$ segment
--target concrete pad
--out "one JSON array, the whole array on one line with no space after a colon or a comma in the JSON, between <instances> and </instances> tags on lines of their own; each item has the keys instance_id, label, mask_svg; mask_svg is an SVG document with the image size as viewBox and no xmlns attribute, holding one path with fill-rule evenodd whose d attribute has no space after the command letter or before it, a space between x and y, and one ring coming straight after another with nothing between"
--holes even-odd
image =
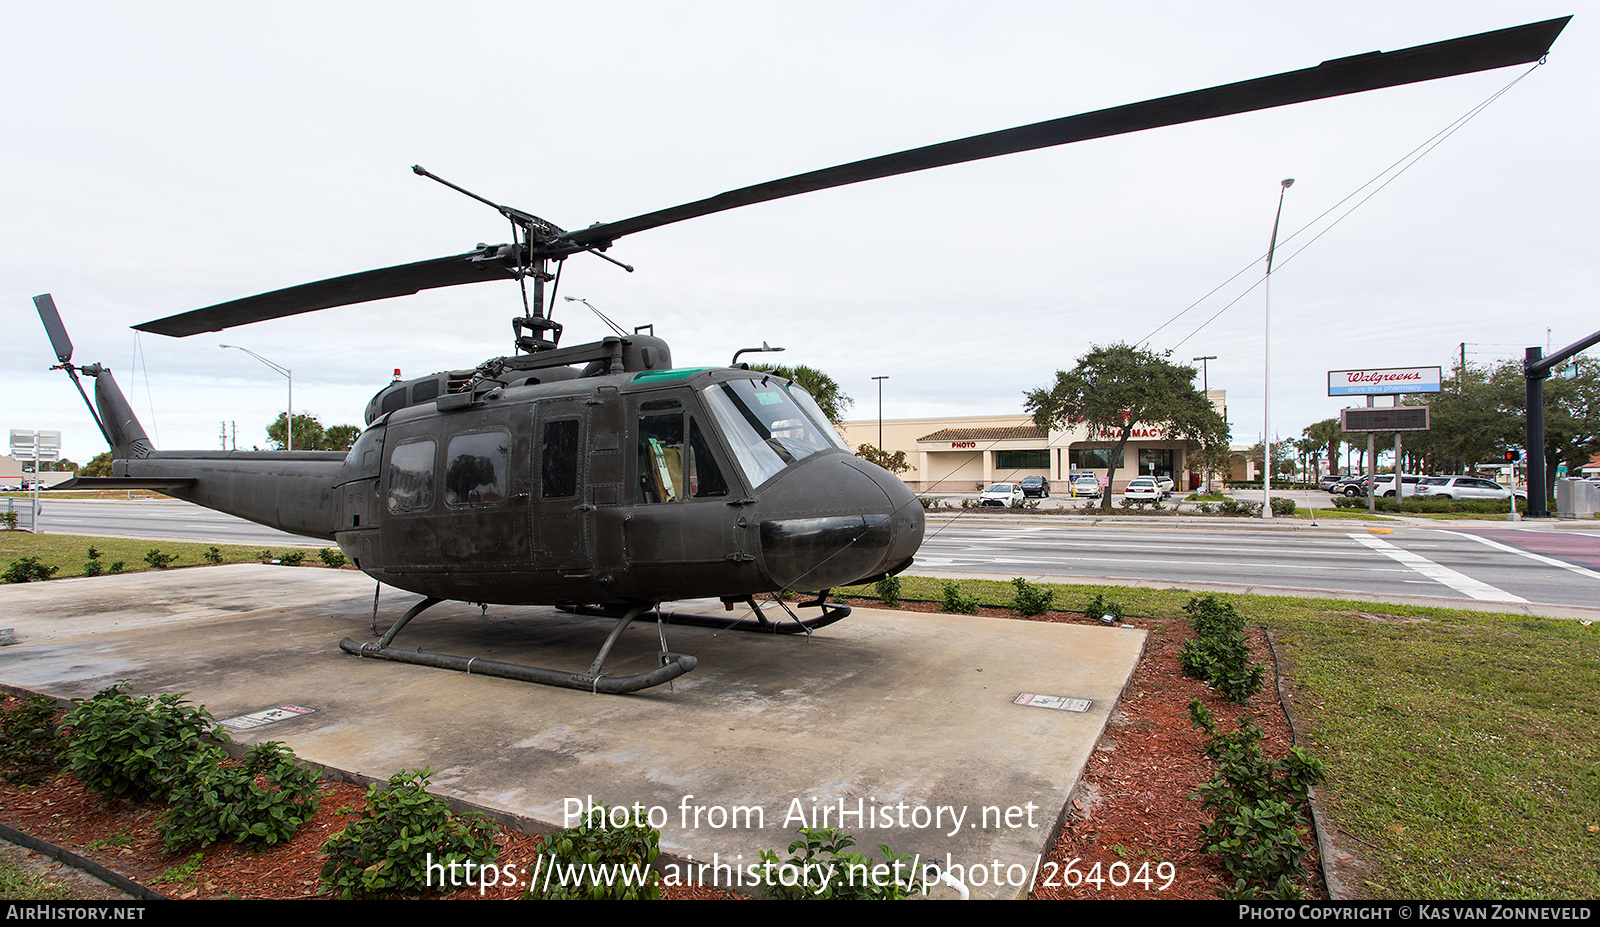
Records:
<instances>
[{"instance_id":1,"label":"concrete pad","mask_svg":"<svg viewBox=\"0 0 1600 927\"><path fill-rule=\"evenodd\" d=\"M404 769L432 767L435 792L538 827L570 827L586 800L647 809L662 832L664 860L751 868L765 849L784 858L799 826L835 826L857 837L859 850L875 857L877 843L954 869L980 898L1022 895L1064 814L1068 798L1143 648L1143 631L863 609L807 639L667 626L669 648L698 656L700 667L671 685L624 696L599 695L357 657L337 650L339 638L371 639L373 581L353 571L237 565L0 587L0 624L15 626L18 643L0 649L0 684L61 697L85 697L123 678L139 693L183 691L221 720L286 705L315 710L236 734L239 742L284 741L302 758L359 776L384 779ZM547 608L488 608L445 602L422 614L395 641L402 646L572 670L586 669L611 628L610 620L572 616ZM638 623L625 633L605 666L609 673L635 673L655 666L657 627ZM1089 700L1082 712L1014 704L1023 693ZM386 589L380 601L380 631L419 598ZM679 871L680 881L710 881L712 874ZM748 868L732 874L749 885Z\"/></svg>"}]
</instances>

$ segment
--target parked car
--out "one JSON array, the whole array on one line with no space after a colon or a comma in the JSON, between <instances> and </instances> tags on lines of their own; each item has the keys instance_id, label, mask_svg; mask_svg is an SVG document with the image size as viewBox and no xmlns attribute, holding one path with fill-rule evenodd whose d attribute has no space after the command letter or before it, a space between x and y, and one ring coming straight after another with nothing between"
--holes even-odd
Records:
<instances>
[{"instance_id":1,"label":"parked car","mask_svg":"<svg viewBox=\"0 0 1600 927\"><path fill-rule=\"evenodd\" d=\"M1372 492L1379 497L1394 497L1394 474L1384 474L1375 477L1372 486ZM1402 495L1416 495L1418 486L1423 477L1419 475L1402 475Z\"/></svg>"},{"instance_id":2,"label":"parked car","mask_svg":"<svg viewBox=\"0 0 1600 927\"><path fill-rule=\"evenodd\" d=\"M1148 500L1159 501L1166 497L1166 493L1162 489L1156 478L1147 476L1132 478L1123 492L1124 499L1129 501Z\"/></svg>"},{"instance_id":3,"label":"parked car","mask_svg":"<svg viewBox=\"0 0 1600 927\"><path fill-rule=\"evenodd\" d=\"M1163 475L1159 475L1154 478L1162 489L1165 497L1170 497L1175 489L1175 482L1171 477Z\"/></svg>"},{"instance_id":4,"label":"parked car","mask_svg":"<svg viewBox=\"0 0 1600 927\"><path fill-rule=\"evenodd\" d=\"M1332 495L1359 496L1365 495L1365 485L1369 477L1365 474L1344 477L1327 489Z\"/></svg>"},{"instance_id":5,"label":"parked car","mask_svg":"<svg viewBox=\"0 0 1600 927\"><path fill-rule=\"evenodd\" d=\"M1490 479L1465 476L1423 477L1418 486L1416 495L1436 498L1508 500L1513 492ZM1526 499L1526 490L1517 489L1514 494L1521 499Z\"/></svg>"},{"instance_id":6,"label":"parked car","mask_svg":"<svg viewBox=\"0 0 1600 927\"><path fill-rule=\"evenodd\" d=\"M1020 484L1024 496L1046 498L1050 497L1050 485L1048 480L1042 477L1032 476L1021 479Z\"/></svg>"},{"instance_id":7,"label":"parked car","mask_svg":"<svg viewBox=\"0 0 1600 927\"><path fill-rule=\"evenodd\" d=\"M1318 485L1318 490L1326 492L1332 492L1334 486L1345 479L1349 478L1349 474L1328 474L1320 479Z\"/></svg>"},{"instance_id":8,"label":"parked car","mask_svg":"<svg viewBox=\"0 0 1600 927\"><path fill-rule=\"evenodd\" d=\"M1099 497L1102 493L1102 487L1098 478L1090 474L1074 476L1069 486L1069 492L1072 497Z\"/></svg>"},{"instance_id":9,"label":"parked car","mask_svg":"<svg viewBox=\"0 0 1600 927\"><path fill-rule=\"evenodd\" d=\"M1013 502L1021 502L1025 497L1020 484L1016 483L995 483L984 489L980 495L979 502L980 506L989 506L1010 507Z\"/></svg>"}]
</instances>

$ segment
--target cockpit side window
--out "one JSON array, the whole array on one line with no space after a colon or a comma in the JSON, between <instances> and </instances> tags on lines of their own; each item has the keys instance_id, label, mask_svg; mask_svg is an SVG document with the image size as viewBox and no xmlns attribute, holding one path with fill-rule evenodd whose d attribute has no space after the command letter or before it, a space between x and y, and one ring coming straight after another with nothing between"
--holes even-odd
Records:
<instances>
[{"instance_id":1,"label":"cockpit side window","mask_svg":"<svg viewBox=\"0 0 1600 927\"><path fill-rule=\"evenodd\" d=\"M727 496L728 487L711 449L694 416L677 411L668 414L641 414L639 419L637 459L637 501L645 503L672 502L688 499ZM651 407L642 404L641 411Z\"/></svg>"},{"instance_id":2,"label":"cockpit side window","mask_svg":"<svg viewBox=\"0 0 1600 927\"><path fill-rule=\"evenodd\" d=\"M678 501L684 494L684 451L683 416L681 412L667 414L641 415L638 436L638 501L649 503Z\"/></svg>"}]
</instances>

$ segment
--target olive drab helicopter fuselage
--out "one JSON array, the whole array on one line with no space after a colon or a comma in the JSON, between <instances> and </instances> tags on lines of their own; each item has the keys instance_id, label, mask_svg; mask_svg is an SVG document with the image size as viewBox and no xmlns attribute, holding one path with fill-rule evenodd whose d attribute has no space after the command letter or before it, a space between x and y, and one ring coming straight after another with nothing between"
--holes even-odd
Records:
<instances>
[{"instance_id":1,"label":"olive drab helicopter fuselage","mask_svg":"<svg viewBox=\"0 0 1600 927\"><path fill-rule=\"evenodd\" d=\"M148 488L290 532L335 542L359 568L380 582L425 596L375 642L342 641L350 653L598 691L623 692L660 684L694 668L695 658L667 650L664 630L656 670L620 677L605 674L603 663L625 628L639 617L707 624L703 616L671 614L660 603L710 597L755 606L754 595L785 590L816 592L821 618L770 621L759 606L752 617L717 623L743 630L806 632L845 617L849 608L827 602L827 590L904 571L923 540L923 510L901 479L853 455L803 388L740 366L676 369L664 340L638 330L577 347L558 346L562 327L545 312L545 289L572 255L593 254L632 270L604 253L621 237L699 216L822 189L986 158L1541 60L1566 24L1567 17L1400 50L1325 61L1314 67L1024 126L836 166L570 232L532 214L500 205L414 166L414 171L493 207L511 222L513 241L459 254L291 287L137 325L139 330L180 337L439 287L512 279L522 286L523 315L513 320L515 352L468 369L394 383L380 391L367 410L366 428L348 453L165 451L154 449L106 368L71 365L71 342L48 293L35 299L60 364L83 392L80 373L96 379L92 413L113 451L113 477L79 483ZM510 605L553 605L616 619L588 671L568 672L390 647L410 619L441 600Z\"/></svg>"}]
</instances>

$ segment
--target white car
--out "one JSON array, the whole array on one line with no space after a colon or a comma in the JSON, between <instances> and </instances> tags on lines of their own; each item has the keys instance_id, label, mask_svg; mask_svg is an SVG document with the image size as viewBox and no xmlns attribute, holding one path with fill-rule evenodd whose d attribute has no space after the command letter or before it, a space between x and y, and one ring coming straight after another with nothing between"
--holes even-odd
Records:
<instances>
[{"instance_id":1,"label":"white car","mask_svg":"<svg viewBox=\"0 0 1600 927\"><path fill-rule=\"evenodd\" d=\"M1372 484L1372 494L1378 497L1394 497L1394 474L1384 474L1374 477ZM1413 496L1418 494L1420 484L1423 477L1416 475L1403 475L1402 480L1402 495L1407 496Z\"/></svg>"},{"instance_id":2,"label":"white car","mask_svg":"<svg viewBox=\"0 0 1600 927\"><path fill-rule=\"evenodd\" d=\"M1014 502L1019 503L1023 501L1025 496L1019 483L995 483L984 489L980 495L979 506L989 506L1010 507Z\"/></svg>"},{"instance_id":3,"label":"white car","mask_svg":"<svg viewBox=\"0 0 1600 927\"><path fill-rule=\"evenodd\" d=\"M1161 487L1166 496L1170 497L1175 489L1175 481L1169 476L1160 475L1155 477L1157 482Z\"/></svg>"},{"instance_id":4,"label":"white car","mask_svg":"<svg viewBox=\"0 0 1600 927\"><path fill-rule=\"evenodd\" d=\"M1080 476L1074 478L1069 485L1071 497L1100 497L1102 490L1101 484L1095 476Z\"/></svg>"},{"instance_id":5,"label":"white car","mask_svg":"<svg viewBox=\"0 0 1600 927\"><path fill-rule=\"evenodd\" d=\"M1165 492L1155 477L1144 476L1132 479L1127 485L1123 494L1125 501L1140 501L1144 500L1159 501L1166 497Z\"/></svg>"}]
</instances>

